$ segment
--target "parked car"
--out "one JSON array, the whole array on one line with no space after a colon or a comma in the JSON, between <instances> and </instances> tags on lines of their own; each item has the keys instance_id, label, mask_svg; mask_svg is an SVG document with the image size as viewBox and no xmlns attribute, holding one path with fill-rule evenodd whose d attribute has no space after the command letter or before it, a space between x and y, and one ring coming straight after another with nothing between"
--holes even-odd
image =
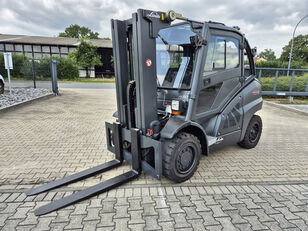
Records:
<instances>
[{"instance_id":1,"label":"parked car","mask_svg":"<svg viewBox=\"0 0 308 231\"><path fill-rule=\"evenodd\" d=\"M0 94L3 94L4 92L4 87L5 83L4 79L0 74Z\"/></svg>"}]
</instances>

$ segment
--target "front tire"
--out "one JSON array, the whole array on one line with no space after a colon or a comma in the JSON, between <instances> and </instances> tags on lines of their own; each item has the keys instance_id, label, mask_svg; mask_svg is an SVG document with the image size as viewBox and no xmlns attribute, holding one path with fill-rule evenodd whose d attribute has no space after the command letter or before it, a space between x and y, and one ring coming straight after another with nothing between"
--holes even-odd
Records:
<instances>
[{"instance_id":1,"label":"front tire","mask_svg":"<svg viewBox=\"0 0 308 231\"><path fill-rule=\"evenodd\" d=\"M253 116L250 121L246 130L244 138L240 143L237 144L242 147L248 149L254 148L258 143L261 136L262 130L262 122L261 117L257 115L253 115Z\"/></svg>"},{"instance_id":2,"label":"front tire","mask_svg":"<svg viewBox=\"0 0 308 231\"><path fill-rule=\"evenodd\" d=\"M191 134L183 132L180 132L171 140L165 143L166 150L163 156L163 172L165 177L173 181L178 182L184 182L192 176L196 170L200 160L201 150L201 145L199 139L195 136Z\"/></svg>"}]
</instances>

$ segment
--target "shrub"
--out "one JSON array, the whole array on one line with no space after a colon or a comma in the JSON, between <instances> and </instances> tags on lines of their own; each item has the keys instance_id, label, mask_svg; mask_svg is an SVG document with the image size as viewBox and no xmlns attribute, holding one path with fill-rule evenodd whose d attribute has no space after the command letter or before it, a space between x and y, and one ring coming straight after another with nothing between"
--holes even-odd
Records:
<instances>
[{"instance_id":1,"label":"shrub","mask_svg":"<svg viewBox=\"0 0 308 231\"><path fill-rule=\"evenodd\" d=\"M12 56L13 64L13 70L10 71L12 77L16 77L23 78L24 76L23 72L20 70L22 70L25 63L29 61L29 59L24 55L13 54ZM0 73L2 76L7 77L7 70L5 69L4 60L4 56L1 52L0 55Z\"/></svg>"},{"instance_id":2,"label":"shrub","mask_svg":"<svg viewBox=\"0 0 308 231\"><path fill-rule=\"evenodd\" d=\"M58 79L71 79L69 80L75 79L79 77L79 70L77 65L73 60L68 57L64 58L56 57L51 57L59 61L57 64L57 71Z\"/></svg>"}]
</instances>

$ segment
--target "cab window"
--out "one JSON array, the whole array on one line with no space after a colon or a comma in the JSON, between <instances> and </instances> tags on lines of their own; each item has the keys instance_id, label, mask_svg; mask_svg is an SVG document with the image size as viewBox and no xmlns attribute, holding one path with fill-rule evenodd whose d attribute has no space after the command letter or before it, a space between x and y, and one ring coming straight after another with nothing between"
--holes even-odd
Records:
<instances>
[{"instance_id":1,"label":"cab window","mask_svg":"<svg viewBox=\"0 0 308 231\"><path fill-rule=\"evenodd\" d=\"M211 36L210 43L209 43L203 75L204 76L215 73L221 70L223 70L235 68L239 67L240 60L239 57L239 40L236 39L231 37L215 36Z\"/></svg>"}]
</instances>

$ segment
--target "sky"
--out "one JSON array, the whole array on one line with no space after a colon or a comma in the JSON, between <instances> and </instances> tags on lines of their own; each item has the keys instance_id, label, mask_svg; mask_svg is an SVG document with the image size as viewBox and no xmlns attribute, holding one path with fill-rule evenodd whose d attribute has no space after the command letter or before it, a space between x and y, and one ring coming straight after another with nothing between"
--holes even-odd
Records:
<instances>
[{"instance_id":1,"label":"sky","mask_svg":"<svg viewBox=\"0 0 308 231\"><path fill-rule=\"evenodd\" d=\"M252 48L256 46L259 52L267 48L273 49L277 57L281 55L282 48L292 37L293 30L298 21L303 17L308 14L308 0L224 0L161 0L157 1L135 0L130 1L128 0L0 0L0 33L5 34L39 35L44 36L56 36L71 24L76 24L88 27L94 31L98 31L101 37L111 37L110 28L110 19L127 19L131 17L131 14L140 8L163 11L167 11L171 9L182 14L183 16L200 21L216 21L224 23L229 26L239 26L247 38ZM308 17L297 28L296 35L301 34L308 34Z\"/></svg>"}]
</instances>

